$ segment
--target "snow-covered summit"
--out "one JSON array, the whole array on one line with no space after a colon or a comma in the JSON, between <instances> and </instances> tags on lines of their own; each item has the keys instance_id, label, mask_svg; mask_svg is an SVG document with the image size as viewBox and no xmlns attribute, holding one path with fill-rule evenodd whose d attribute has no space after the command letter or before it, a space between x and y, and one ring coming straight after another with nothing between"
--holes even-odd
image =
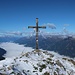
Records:
<instances>
[{"instance_id":1,"label":"snow-covered summit","mask_svg":"<svg viewBox=\"0 0 75 75\"><path fill-rule=\"evenodd\" d=\"M6 58L5 60L1 61L0 62L0 75L75 75L75 59L70 58L68 57L62 56L56 53L50 51L42 50L39 52L38 53L35 49L34 51L28 52L24 53L26 52L22 52L19 56L17 56L10 58Z\"/></svg>"}]
</instances>

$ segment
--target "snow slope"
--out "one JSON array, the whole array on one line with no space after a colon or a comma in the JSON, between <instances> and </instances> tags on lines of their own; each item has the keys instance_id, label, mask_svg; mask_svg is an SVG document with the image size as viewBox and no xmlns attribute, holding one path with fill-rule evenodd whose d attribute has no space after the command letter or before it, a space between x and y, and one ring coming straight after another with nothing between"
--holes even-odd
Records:
<instances>
[{"instance_id":1,"label":"snow slope","mask_svg":"<svg viewBox=\"0 0 75 75\"><path fill-rule=\"evenodd\" d=\"M58 55L59 54L49 52L47 51L43 51L43 50L39 52L34 51L25 53L22 53L20 56L12 58L6 58L5 60L1 61L0 62L0 74L5 75L75 75L75 60L73 60L73 59Z\"/></svg>"}]
</instances>

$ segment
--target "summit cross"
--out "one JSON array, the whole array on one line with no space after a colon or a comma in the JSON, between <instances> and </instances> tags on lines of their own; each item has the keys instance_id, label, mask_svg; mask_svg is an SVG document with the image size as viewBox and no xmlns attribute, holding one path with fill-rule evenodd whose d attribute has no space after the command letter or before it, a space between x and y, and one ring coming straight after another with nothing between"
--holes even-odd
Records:
<instances>
[{"instance_id":1,"label":"summit cross","mask_svg":"<svg viewBox=\"0 0 75 75\"><path fill-rule=\"evenodd\" d=\"M36 18L36 26L28 26L28 28L35 28L36 30L36 50L38 50L38 32L39 28L44 28L45 30L46 26L38 26L38 18Z\"/></svg>"}]
</instances>

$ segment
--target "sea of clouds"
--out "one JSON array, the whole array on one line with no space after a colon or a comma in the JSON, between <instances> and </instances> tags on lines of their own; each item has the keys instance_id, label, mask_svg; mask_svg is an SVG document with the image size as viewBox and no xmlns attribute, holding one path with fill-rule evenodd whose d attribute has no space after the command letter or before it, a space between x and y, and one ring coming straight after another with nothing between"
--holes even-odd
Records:
<instances>
[{"instance_id":1,"label":"sea of clouds","mask_svg":"<svg viewBox=\"0 0 75 75\"><path fill-rule=\"evenodd\" d=\"M0 44L0 48L2 48L7 51L6 54L2 55L6 58L13 57L20 55L22 52L26 53L24 52L29 52L34 50L30 47L24 47L24 45L19 45L18 43L6 42L7 43L2 43Z\"/></svg>"}]
</instances>

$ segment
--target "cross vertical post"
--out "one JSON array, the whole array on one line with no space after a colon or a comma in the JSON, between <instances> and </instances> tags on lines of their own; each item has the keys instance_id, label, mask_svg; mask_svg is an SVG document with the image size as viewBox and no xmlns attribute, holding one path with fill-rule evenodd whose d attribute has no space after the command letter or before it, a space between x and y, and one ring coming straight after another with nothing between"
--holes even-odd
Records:
<instances>
[{"instance_id":1,"label":"cross vertical post","mask_svg":"<svg viewBox=\"0 0 75 75\"><path fill-rule=\"evenodd\" d=\"M36 30L36 50L38 50L38 29L41 28L46 28L46 26L38 26L38 18L36 18L36 26L28 26L28 28L35 28Z\"/></svg>"},{"instance_id":2,"label":"cross vertical post","mask_svg":"<svg viewBox=\"0 0 75 75\"><path fill-rule=\"evenodd\" d=\"M36 18L36 49L38 49L38 18Z\"/></svg>"}]
</instances>

